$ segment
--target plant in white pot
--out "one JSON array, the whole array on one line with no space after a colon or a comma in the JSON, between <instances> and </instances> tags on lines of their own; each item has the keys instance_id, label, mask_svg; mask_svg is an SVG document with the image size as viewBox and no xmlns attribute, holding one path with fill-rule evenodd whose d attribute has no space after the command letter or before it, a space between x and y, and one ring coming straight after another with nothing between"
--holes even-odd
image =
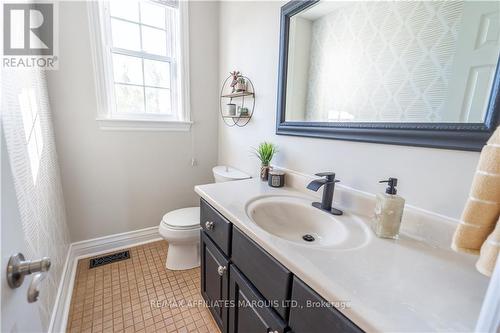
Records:
<instances>
[{"instance_id":1,"label":"plant in white pot","mask_svg":"<svg viewBox=\"0 0 500 333\"><path fill-rule=\"evenodd\" d=\"M267 182L270 167L270 163L272 159L277 152L278 151L277 146L272 143L264 142L259 145L259 148L254 148L254 152L261 162L260 179Z\"/></svg>"}]
</instances>

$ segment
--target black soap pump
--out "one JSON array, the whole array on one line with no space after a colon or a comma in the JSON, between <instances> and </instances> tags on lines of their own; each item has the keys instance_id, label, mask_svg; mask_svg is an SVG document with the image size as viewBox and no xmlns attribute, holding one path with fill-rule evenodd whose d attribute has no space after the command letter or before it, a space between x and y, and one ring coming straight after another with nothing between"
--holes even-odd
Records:
<instances>
[{"instance_id":1,"label":"black soap pump","mask_svg":"<svg viewBox=\"0 0 500 333\"><path fill-rule=\"evenodd\" d=\"M386 189L386 193L388 194L395 195L397 192L396 185L397 187L398 179L396 178L392 178L392 177L387 180L383 180L378 182L381 183L388 183L388 187Z\"/></svg>"},{"instance_id":2,"label":"black soap pump","mask_svg":"<svg viewBox=\"0 0 500 333\"><path fill-rule=\"evenodd\" d=\"M379 183L388 183L385 193L379 193L376 197L376 202L373 220L372 221L372 227L375 233L379 237L384 238L397 239L399 236L399 232L405 203L405 199L398 195L396 187L398 183L398 179L392 177L386 180L379 181Z\"/></svg>"}]
</instances>

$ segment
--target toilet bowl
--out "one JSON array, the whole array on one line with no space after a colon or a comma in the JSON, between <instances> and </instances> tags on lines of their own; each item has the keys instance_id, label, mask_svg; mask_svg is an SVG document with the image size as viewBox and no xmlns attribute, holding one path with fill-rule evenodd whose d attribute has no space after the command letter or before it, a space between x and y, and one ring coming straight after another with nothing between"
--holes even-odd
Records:
<instances>
[{"instance_id":1,"label":"toilet bowl","mask_svg":"<svg viewBox=\"0 0 500 333\"><path fill-rule=\"evenodd\" d=\"M167 255L166 264L167 269L174 270L181 270L190 269L199 266L200 262L199 251L199 232L201 228L199 221L200 212L199 207L189 207L172 211L164 215L159 227L159 233L167 241L169 246Z\"/></svg>"},{"instance_id":2,"label":"toilet bowl","mask_svg":"<svg viewBox=\"0 0 500 333\"><path fill-rule=\"evenodd\" d=\"M159 227L159 233L168 243L168 249L166 263L166 268L172 270L184 270L193 268L200 265L200 253L199 249L200 241L200 211L199 207L189 207L171 211L164 215ZM215 183L247 179L251 177L247 174L231 167L221 166L217 166L213 168Z\"/></svg>"}]
</instances>

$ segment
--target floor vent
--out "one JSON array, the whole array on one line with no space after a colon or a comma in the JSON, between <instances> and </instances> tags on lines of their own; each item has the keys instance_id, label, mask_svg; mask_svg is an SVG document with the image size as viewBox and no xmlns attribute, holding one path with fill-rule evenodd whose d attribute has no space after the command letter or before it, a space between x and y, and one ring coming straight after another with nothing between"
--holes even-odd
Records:
<instances>
[{"instance_id":1,"label":"floor vent","mask_svg":"<svg viewBox=\"0 0 500 333\"><path fill-rule=\"evenodd\" d=\"M90 258L90 262L89 269L93 268L116 262L124 260L130 259L130 252L131 251L127 250L125 251L119 252L91 259Z\"/></svg>"}]
</instances>

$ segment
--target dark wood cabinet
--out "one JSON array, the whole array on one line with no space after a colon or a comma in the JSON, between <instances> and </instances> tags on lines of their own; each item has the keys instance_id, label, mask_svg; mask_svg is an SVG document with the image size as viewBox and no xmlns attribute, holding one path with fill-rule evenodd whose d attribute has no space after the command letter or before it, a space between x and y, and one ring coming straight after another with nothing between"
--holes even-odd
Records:
<instances>
[{"instance_id":1,"label":"dark wood cabinet","mask_svg":"<svg viewBox=\"0 0 500 333\"><path fill-rule=\"evenodd\" d=\"M232 255L231 260L246 277L251 281L253 285L267 300L271 301L271 305L280 315L286 321L288 314L288 308L286 300L290 298L292 275L288 269L287 269L273 257L266 252L253 241L236 228L233 228L232 247Z\"/></svg>"},{"instance_id":2,"label":"dark wood cabinet","mask_svg":"<svg viewBox=\"0 0 500 333\"><path fill-rule=\"evenodd\" d=\"M305 333L327 332L358 333L363 331L337 310L326 302L322 297L296 277L284 266L226 219L203 199L201 203L200 223L203 228L201 232L201 293L222 333L280 333L284 332ZM213 222L210 228L206 228L206 222Z\"/></svg>"},{"instance_id":3,"label":"dark wood cabinet","mask_svg":"<svg viewBox=\"0 0 500 333\"><path fill-rule=\"evenodd\" d=\"M230 296L231 306L229 310L229 333L283 333L286 327L285 323L252 284L234 265L230 265Z\"/></svg>"},{"instance_id":4,"label":"dark wood cabinet","mask_svg":"<svg viewBox=\"0 0 500 333\"><path fill-rule=\"evenodd\" d=\"M222 332L227 332L227 312L228 308L226 303L228 299L228 273L229 261L203 231L201 231L201 240L200 244L201 256L201 293L209 308L215 320Z\"/></svg>"},{"instance_id":5,"label":"dark wood cabinet","mask_svg":"<svg viewBox=\"0 0 500 333\"><path fill-rule=\"evenodd\" d=\"M200 205L200 224L205 232L221 250L225 255L229 257L231 248L230 246L231 238L232 224L226 219L216 210L205 201L202 198Z\"/></svg>"},{"instance_id":6,"label":"dark wood cabinet","mask_svg":"<svg viewBox=\"0 0 500 333\"><path fill-rule=\"evenodd\" d=\"M295 276L294 276L292 290L292 302L294 305L290 311L290 316L289 325L293 333L322 333L326 331L333 333L359 333L364 332L343 315L330 303L325 300L313 290Z\"/></svg>"}]
</instances>

